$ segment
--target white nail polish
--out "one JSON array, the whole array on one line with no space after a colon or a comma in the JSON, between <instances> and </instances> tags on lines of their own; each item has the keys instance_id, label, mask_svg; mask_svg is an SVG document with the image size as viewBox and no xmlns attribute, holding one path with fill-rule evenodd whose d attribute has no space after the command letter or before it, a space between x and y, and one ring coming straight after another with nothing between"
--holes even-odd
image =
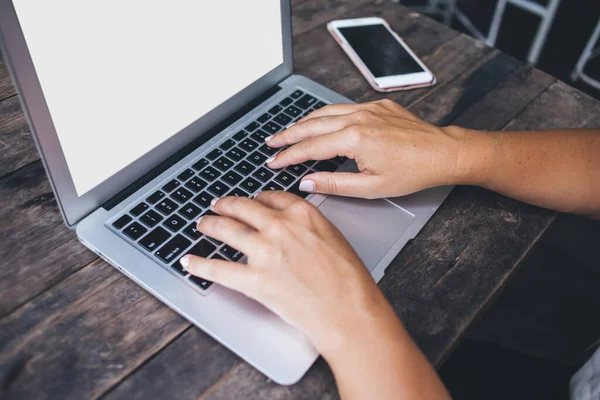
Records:
<instances>
[{"instance_id":1,"label":"white nail polish","mask_svg":"<svg viewBox=\"0 0 600 400\"><path fill-rule=\"evenodd\" d=\"M293 122L287 126L286 129L288 129L295 125L296 123L297 122Z\"/></svg>"},{"instance_id":2,"label":"white nail polish","mask_svg":"<svg viewBox=\"0 0 600 400\"><path fill-rule=\"evenodd\" d=\"M202 216L198 218L196 222L198 223L196 224L199 224L203 218L203 216Z\"/></svg>"},{"instance_id":3,"label":"white nail polish","mask_svg":"<svg viewBox=\"0 0 600 400\"><path fill-rule=\"evenodd\" d=\"M182 257L179 262L183 266L186 270L189 265L189 256L185 255L187 256Z\"/></svg>"},{"instance_id":4,"label":"white nail polish","mask_svg":"<svg viewBox=\"0 0 600 400\"><path fill-rule=\"evenodd\" d=\"M266 142L270 141L273 137L275 135L272 135L267 137L263 140Z\"/></svg>"},{"instance_id":5,"label":"white nail polish","mask_svg":"<svg viewBox=\"0 0 600 400\"><path fill-rule=\"evenodd\" d=\"M212 199L210 204L212 208L213 207L214 207L220 198L216 197Z\"/></svg>"},{"instance_id":6,"label":"white nail polish","mask_svg":"<svg viewBox=\"0 0 600 400\"><path fill-rule=\"evenodd\" d=\"M310 192L314 191L316 186L314 182L310 180L305 180L300 183L299 188L301 191Z\"/></svg>"},{"instance_id":7,"label":"white nail polish","mask_svg":"<svg viewBox=\"0 0 600 400\"><path fill-rule=\"evenodd\" d=\"M270 163L274 161L276 157L277 156L273 156L269 158L266 160L266 163Z\"/></svg>"}]
</instances>

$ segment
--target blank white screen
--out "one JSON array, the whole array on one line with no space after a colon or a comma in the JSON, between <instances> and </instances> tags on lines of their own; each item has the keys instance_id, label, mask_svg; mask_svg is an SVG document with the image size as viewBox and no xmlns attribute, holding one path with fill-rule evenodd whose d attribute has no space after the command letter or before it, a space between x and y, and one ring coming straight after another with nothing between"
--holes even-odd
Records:
<instances>
[{"instance_id":1,"label":"blank white screen","mask_svg":"<svg viewBox=\"0 0 600 400\"><path fill-rule=\"evenodd\" d=\"M195 0L143 1L15 0L14 4L77 194L82 195L139 158L262 76L283 63L283 57L280 0Z\"/></svg>"}]
</instances>

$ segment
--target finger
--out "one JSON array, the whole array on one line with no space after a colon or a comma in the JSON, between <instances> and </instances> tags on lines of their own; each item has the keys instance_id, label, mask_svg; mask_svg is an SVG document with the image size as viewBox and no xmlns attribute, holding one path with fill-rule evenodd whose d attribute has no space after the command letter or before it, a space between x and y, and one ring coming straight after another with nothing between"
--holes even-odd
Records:
<instances>
[{"instance_id":1,"label":"finger","mask_svg":"<svg viewBox=\"0 0 600 400\"><path fill-rule=\"evenodd\" d=\"M364 198L369 198L380 197L372 190L379 185L379 178L375 176L362 173L338 172L318 172L316 173L307 175L302 180L299 188L303 191L313 193L321 193L335 195Z\"/></svg>"},{"instance_id":2,"label":"finger","mask_svg":"<svg viewBox=\"0 0 600 400\"><path fill-rule=\"evenodd\" d=\"M257 234L256 230L240 222L228 217L218 216L205 216L200 218L197 224L197 229L204 234L220 241L224 242L243 253L247 254L262 244Z\"/></svg>"},{"instance_id":3,"label":"finger","mask_svg":"<svg viewBox=\"0 0 600 400\"><path fill-rule=\"evenodd\" d=\"M277 148L294 144L309 138L322 135L340 130L344 128L355 120L349 116L353 114L346 114L339 116L326 116L314 118L306 121L301 121L285 130L270 138L267 142L269 147Z\"/></svg>"},{"instance_id":4,"label":"finger","mask_svg":"<svg viewBox=\"0 0 600 400\"><path fill-rule=\"evenodd\" d=\"M220 215L229 217L245 224L259 231L266 226L270 225L275 216L272 210L260 203L245 197L227 196L229 197L217 198L213 199L211 203L211 208Z\"/></svg>"},{"instance_id":5,"label":"finger","mask_svg":"<svg viewBox=\"0 0 600 400\"><path fill-rule=\"evenodd\" d=\"M255 200L265 205L266 206L276 210L283 210L285 209L295 202L304 201L304 200L297 196L288 192L278 191L268 191L259 193L256 197Z\"/></svg>"},{"instance_id":6,"label":"finger","mask_svg":"<svg viewBox=\"0 0 600 400\"><path fill-rule=\"evenodd\" d=\"M181 265L191 274L222 285L234 290L247 294L251 289L250 285L253 281L252 277L256 272L246 266L228 261L213 259L208 259L191 255L186 255L180 259Z\"/></svg>"},{"instance_id":7,"label":"finger","mask_svg":"<svg viewBox=\"0 0 600 400\"><path fill-rule=\"evenodd\" d=\"M324 160L333 158L337 156L343 156L353 158L353 154L351 142L349 138L350 132L348 128L323 135L306 139L286 149L267 160L267 164L270 168L277 169L300 163L309 160Z\"/></svg>"}]
</instances>

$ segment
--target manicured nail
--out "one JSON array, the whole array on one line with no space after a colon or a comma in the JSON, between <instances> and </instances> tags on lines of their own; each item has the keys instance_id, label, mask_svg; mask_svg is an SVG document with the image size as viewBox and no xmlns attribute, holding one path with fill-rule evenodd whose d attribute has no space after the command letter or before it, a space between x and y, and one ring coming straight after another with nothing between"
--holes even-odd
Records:
<instances>
[{"instance_id":1,"label":"manicured nail","mask_svg":"<svg viewBox=\"0 0 600 400\"><path fill-rule=\"evenodd\" d=\"M259 192L255 193L253 196L252 194L252 199L256 199L261 192Z\"/></svg>"},{"instance_id":2,"label":"manicured nail","mask_svg":"<svg viewBox=\"0 0 600 400\"><path fill-rule=\"evenodd\" d=\"M266 163L271 163L275 160L276 156L273 156L269 158L266 160Z\"/></svg>"},{"instance_id":3,"label":"manicured nail","mask_svg":"<svg viewBox=\"0 0 600 400\"><path fill-rule=\"evenodd\" d=\"M201 216L201 218L200 216L196 222L197 222L198 225L200 223L203 218L203 216Z\"/></svg>"},{"instance_id":4,"label":"manicured nail","mask_svg":"<svg viewBox=\"0 0 600 400\"><path fill-rule=\"evenodd\" d=\"M270 141L274 136L275 135L272 135L267 137L263 140L266 142Z\"/></svg>"},{"instance_id":5,"label":"manicured nail","mask_svg":"<svg viewBox=\"0 0 600 400\"><path fill-rule=\"evenodd\" d=\"M315 185L314 181L309 180L305 180L300 183L299 188L301 191L310 192L314 191L316 186Z\"/></svg>"},{"instance_id":6,"label":"manicured nail","mask_svg":"<svg viewBox=\"0 0 600 400\"><path fill-rule=\"evenodd\" d=\"M212 208L213 207L214 207L219 200L221 198L216 197L212 199L210 204Z\"/></svg>"},{"instance_id":7,"label":"manicured nail","mask_svg":"<svg viewBox=\"0 0 600 400\"><path fill-rule=\"evenodd\" d=\"M186 270L189 265L189 257L190 256L186 255L180 259L180 264L184 267Z\"/></svg>"},{"instance_id":8,"label":"manicured nail","mask_svg":"<svg viewBox=\"0 0 600 400\"><path fill-rule=\"evenodd\" d=\"M288 129L295 125L296 123L297 122L293 122L287 126L286 129Z\"/></svg>"}]
</instances>

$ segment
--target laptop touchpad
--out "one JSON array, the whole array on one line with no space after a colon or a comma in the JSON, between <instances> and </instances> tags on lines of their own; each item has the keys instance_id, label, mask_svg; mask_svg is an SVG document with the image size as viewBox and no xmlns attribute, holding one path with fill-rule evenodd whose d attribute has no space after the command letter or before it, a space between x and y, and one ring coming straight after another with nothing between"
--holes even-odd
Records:
<instances>
[{"instance_id":1,"label":"laptop touchpad","mask_svg":"<svg viewBox=\"0 0 600 400\"><path fill-rule=\"evenodd\" d=\"M339 229L355 250L369 270L372 270L411 224L414 219L414 215L384 199L368 200L330 196L319 206L319 210Z\"/></svg>"}]
</instances>

